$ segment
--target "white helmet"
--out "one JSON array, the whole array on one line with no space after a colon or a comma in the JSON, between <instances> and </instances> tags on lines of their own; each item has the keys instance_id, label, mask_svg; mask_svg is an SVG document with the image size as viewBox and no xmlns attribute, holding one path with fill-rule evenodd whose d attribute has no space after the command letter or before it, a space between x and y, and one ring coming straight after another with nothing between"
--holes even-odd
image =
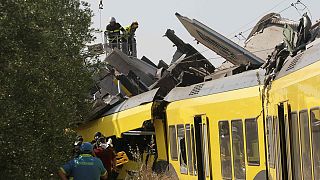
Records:
<instances>
[{"instance_id":1,"label":"white helmet","mask_svg":"<svg viewBox=\"0 0 320 180\"><path fill-rule=\"evenodd\" d=\"M110 17L110 22L109 20L110 24L112 22L116 22L116 19L114 17Z\"/></svg>"},{"instance_id":2,"label":"white helmet","mask_svg":"<svg viewBox=\"0 0 320 180\"><path fill-rule=\"evenodd\" d=\"M106 142L107 146L108 148L108 146L113 147L112 140L113 139L109 138L107 144Z\"/></svg>"}]
</instances>

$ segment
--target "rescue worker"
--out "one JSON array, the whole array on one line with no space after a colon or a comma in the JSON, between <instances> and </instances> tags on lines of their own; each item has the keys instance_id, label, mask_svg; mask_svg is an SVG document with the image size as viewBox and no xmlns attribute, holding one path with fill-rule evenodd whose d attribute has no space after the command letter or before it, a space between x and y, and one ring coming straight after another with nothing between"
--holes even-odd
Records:
<instances>
[{"instance_id":1,"label":"rescue worker","mask_svg":"<svg viewBox=\"0 0 320 180\"><path fill-rule=\"evenodd\" d=\"M107 143L106 144L106 150L105 148L107 155L107 159L108 157L107 163L105 168L111 173L109 174L108 175L108 180L111 179L111 180L116 179L116 178L118 174L116 170L116 153L113 147L112 140L113 139L109 138Z\"/></svg>"},{"instance_id":2,"label":"rescue worker","mask_svg":"<svg viewBox=\"0 0 320 180\"><path fill-rule=\"evenodd\" d=\"M105 139L104 137L100 137L97 141L97 148L96 148L93 150L95 155L101 160L105 168L107 169L108 173L109 174L110 174L110 170L108 170L107 165L108 163L108 159L106 151L106 144Z\"/></svg>"},{"instance_id":3,"label":"rescue worker","mask_svg":"<svg viewBox=\"0 0 320 180\"><path fill-rule=\"evenodd\" d=\"M67 180L68 178L72 178L75 180L92 180L107 179L107 172L103 165L103 164L100 159L92 156L93 148L92 144L88 142L86 142L81 145L80 149L81 153L79 157L73 159L62 166L58 172L59 177L63 180Z\"/></svg>"},{"instance_id":4,"label":"rescue worker","mask_svg":"<svg viewBox=\"0 0 320 180\"><path fill-rule=\"evenodd\" d=\"M77 139L74 143L73 153L73 157L75 158L79 156L81 152L80 151L81 144L83 143L83 140L82 136L77 136Z\"/></svg>"},{"instance_id":5,"label":"rescue worker","mask_svg":"<svg viewBox=\"0 0 320 180\"><path fill-rule=\"evenodd\" d=\"M124 41L123 45L127 45L127 49L128 51L127 55L135 57L137 57L136 44L136 40L134 36L135 36L136 29L137 29L139 24L137 23L139 22L135 21L131 23L131 25L126 27L125 30ZM123 52L125 52L124 50Z\"/></svg>"},{"instance_id":6,"label":"rescue worker","mask_svg":"<svg viewBox=\"0 0 320 180\"><path fill-rule=\"evenodd\" d=\"M92 144L94 149L95 149L99 146L97 146L97 141L100 137L104 137L103 136L101 132L97 132L94 134L94 138L91 142L91 144Z\"/></svg>"},{"instance_id":7,"label":"rescue worker","mask_svg":"<svg viewBox=\"0 0 320 180\"><path fill-rule=\"evenodd\" d=\"M112 49L116 47L119 49L120 49L121 38L120 37L120 32L121 30L124 34L125 33L125 29L118 23L117 23L115 18L114 17L110 17L110 19L109 23L106 27L105 35L107 38L109 45Z\"/></svg>"}]
</instances>

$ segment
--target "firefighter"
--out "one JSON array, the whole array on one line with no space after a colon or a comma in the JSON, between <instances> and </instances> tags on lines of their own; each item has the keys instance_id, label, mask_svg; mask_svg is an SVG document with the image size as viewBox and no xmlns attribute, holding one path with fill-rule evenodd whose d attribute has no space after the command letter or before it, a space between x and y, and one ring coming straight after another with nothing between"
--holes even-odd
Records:
<instances>
[{"instance_id":1,"label":"firefighter","mask_svg":"<svg viewBox=\"0 0 320 180\"><path fill-rule=\"evenodd\" d=\"M107 38L109 45L112 49L116 47L119 49L120 49L121 38L120 37L120 32L121 30L124 34L125 33L125 29L118 23L114 17L111 17L109 23L106 27L105 35Z\"/></svg>"}]
</instances>

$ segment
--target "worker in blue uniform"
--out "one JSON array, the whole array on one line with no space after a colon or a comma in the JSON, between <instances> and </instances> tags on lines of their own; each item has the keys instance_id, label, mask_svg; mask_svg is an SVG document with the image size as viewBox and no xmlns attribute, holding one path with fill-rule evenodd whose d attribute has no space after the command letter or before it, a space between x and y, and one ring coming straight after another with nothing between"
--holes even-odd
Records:
<instances>
[{"instance_id":1,"label":"worker in blue uniform","mask_svg":"<svg viewBox=\"0 0 320 180\"><path fill-rule=\"evenodd\" d=\"M81 153L78 157L73 159L62 166L58 172L58 174L61 180L67 180L68 178L72 178L75 180L94 180L107 179L107 172L103 165L102 161L99 158L93 157L92 153L93 151L93 147L91 143L87 142L86 142L81 145L80 149Z\"/></svg>"}]
</instances>

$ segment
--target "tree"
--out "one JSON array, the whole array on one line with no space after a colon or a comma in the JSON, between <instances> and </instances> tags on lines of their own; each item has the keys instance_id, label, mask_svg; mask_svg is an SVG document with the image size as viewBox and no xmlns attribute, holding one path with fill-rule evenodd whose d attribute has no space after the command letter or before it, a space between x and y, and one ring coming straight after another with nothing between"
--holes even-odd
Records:
<instances>
[{"instance_id":1,"label":"tree","mask_svg":"<svg viewBox=\"0 0 320 180\"><path fill-rule=\"evenodd\" d=\"M88 69L86 63L87 56L82 53L85 45L93 39L90 28L92 13L87 3L76 0L39 0L35 1L27 0L0 0L0 148L0 169L1 179L45 179L52 178L59 167L70 158L74 133L69 129L74 122L81 121L88 111L89 104L87 98L91 83L91 73Z\"/></svg>"}]
</instances>

